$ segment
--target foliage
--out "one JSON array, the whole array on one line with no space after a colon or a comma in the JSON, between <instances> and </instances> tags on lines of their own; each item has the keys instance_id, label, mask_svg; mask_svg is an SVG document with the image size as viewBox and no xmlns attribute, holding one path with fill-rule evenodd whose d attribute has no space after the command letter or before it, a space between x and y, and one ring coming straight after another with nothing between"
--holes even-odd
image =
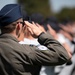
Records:
<instances>
[{"instance_id":1,"label":"foliage","mask_svg":"<svg viewBox=\"0 0 75 75\"><path fill-rule=\"evenodd\" d=\"M18 2L22 5L24 10L26 10L28 14L30 14L38 12L44 15L44 17L51 16L56 16L59 20L60 21L65 18L68 17L69 17L74 20L75 20L75 8L72 9L68 8L64 8L58 13L53 13L51 12L49 2L48 1L50 0L18 0Z\"/></svg>"},{"instance_id":2,"label":"foliage","mask_svg":"<svg viewBox=\"0 0 75 75\"><path fill-rule=\"evenodd\" d=\"M72 9L68 8L63 8L62 11L55 15L59 18L59 22L60 21L65 18L69 17L70 19L75 20L75 8Z\"/></svg>"},{"instance_id":3,"label":"foliage","mask_svg":"<svg viewBox=\"0 0 75 75\"><path fill-rule=\"evenodd\" d=\"M35 13L38 12L44 15L45 16L49 16L50 15L50 11L49 4L48 0L18 0L19 3L24 6L24 11L25 9L28 13L29 14Z\"/></svg>"}]
</instances>

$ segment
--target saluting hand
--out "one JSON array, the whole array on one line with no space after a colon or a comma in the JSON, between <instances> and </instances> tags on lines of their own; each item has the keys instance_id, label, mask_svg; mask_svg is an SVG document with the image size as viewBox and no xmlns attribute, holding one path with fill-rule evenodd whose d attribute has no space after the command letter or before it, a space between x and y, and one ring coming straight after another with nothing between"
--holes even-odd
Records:
<instances>
[{"instance_id":1,"label":"saluting hand","mask_svg":"<svg viewBox=\"0 0 75 75\"><path fill-rule=\"evenodd\" d=\"M38 37L43 31L42 29L41 31L41 26L37 24L33 23L35 22L30 23L27 21L25 21L25 24L32 35L34 37Z\"/></svg>"}]
</instances>

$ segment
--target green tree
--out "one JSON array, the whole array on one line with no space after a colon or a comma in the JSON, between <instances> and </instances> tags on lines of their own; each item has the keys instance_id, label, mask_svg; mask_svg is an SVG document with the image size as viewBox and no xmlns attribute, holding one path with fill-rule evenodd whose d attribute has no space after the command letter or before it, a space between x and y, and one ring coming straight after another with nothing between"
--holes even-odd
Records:
<instances>
[{"instance_id":1,"label":"green tree","mask_svg":"<svg viewBox=\"0 0 75 75\"><path fill-rule=\"evenodd\" d=\"M50 15L51 13L50 14L50 9L49 2L48 1L50 0L18 0L18 4L19 3L23 6L23 10L26 10L28 14L30 14L38 12L44 15L45 17Z\"/></svg>"},{"instance_id":2,"label":"green tree","mask_svg":"<svg viewBox=\"0 0 75 75\"><path fill-rule=\"evenodd\" d=\"M64 8L61 10L62 11L55 15L59 18L59 22L60 21L65 18L68 17L73 20L75 20L75 8L72 9L68 8Z\"/></svg>"}]
</instances>

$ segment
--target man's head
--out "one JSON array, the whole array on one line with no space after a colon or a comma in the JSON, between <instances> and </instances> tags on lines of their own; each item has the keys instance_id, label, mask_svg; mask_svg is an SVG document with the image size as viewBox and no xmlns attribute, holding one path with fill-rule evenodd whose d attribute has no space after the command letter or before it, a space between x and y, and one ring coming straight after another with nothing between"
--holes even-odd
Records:
<instances>
[{"instance_id":1,"label":"man's head","mask_svg":"<svg viewBox=\"0 0 75 75\"><path fill-rule=\"evenodd\" d=\"M17 35L19 33L20 34L22 27L22 21L23 23L22 16L21 9L19 5L17 4L10 4L6 5L1 9L0 14L0 22L1 32L4 33L12 33L14 30Z\"/></svg>"}]
</instances>

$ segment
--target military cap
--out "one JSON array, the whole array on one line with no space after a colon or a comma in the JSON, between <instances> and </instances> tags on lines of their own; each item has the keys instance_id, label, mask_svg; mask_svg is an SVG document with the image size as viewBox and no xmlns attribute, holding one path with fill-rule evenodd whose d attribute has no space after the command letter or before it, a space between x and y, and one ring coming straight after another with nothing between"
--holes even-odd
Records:
<instances>
[{"instance_id":1,"label":"military cap","mask_svg":"<svg viewBox=\"0 0 75 75\"><path fill-rule=\"evenodd\" d=\"M0 24L1 26L5 26L11 24L11 23L16 21L21 18L22 18L21 8L20 8L19 4L8 4L4 6L0 11Z\"/></svg>"},{"instance_id":2,"label":"military cap","mask_svg":"<svg viewBox=\"0 0 75 75\"><path fill-rule=\"evenodd\" d=\"M38 23L41 25L44 21L44 16L40 13L33 13L30 17L31 21L35 21L33 22Z\"/></svg>"}]
</instances>

